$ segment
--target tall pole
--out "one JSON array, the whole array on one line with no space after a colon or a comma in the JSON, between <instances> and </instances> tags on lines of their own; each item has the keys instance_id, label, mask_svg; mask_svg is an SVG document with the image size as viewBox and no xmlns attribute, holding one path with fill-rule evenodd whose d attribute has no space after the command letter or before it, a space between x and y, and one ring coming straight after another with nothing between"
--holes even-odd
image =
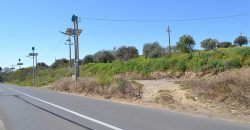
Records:
<instances>
[{"instance_id":1,"label":"tall pole","mask_svg":"<svg viewBox=\"0 0 250 130\"><path fill-rule=\"evenodd\" d=\"M34 56L34 51L35 49L36 48L32 47L33 55L32 54L33 60L33 88L35 85L35 72L34 59L35 61Z\"/></svg>"},{"instance_id":2,"label":"tall pole","mask_svg":"<svg viewBox=\"0 0 250 130\"><path fill-rule=\"evenodd\" d=\"M171 54L171 48L170 37L170 33L171 31L169 25L167 31L168 32L168 36L169 44L169 51Z\"/></svg>"},{"instance_id":3,"label":"tall pole","mask_svg":"<svg viewBox=\"0 0 250 130\"><path fill-rule=\"evenodd\" d=\"M37 76L37 55L35 55L35 79Z\"/></svg>"},{"instance_id":4,"label":"tall pole","mask_svg":"<svg viewBox=\"0 0 250 130\"><path fill-rule=\"evenodd\" d=\"M72 21L74 24L74 37L75 51L75 80L76 82L79 76L79 51L78 36L77 32L78 28L78 16L73 15L72 17Z\"/></svg>"},{"instance_id":5,"label":"tall pole","mask_svg":"<svg viewBox=\"0 0 250 130\"><path fill-rule=\"evenodd\" d=\"M70 36L69 34L69 39L66 41L68 41L69 49L69 75L71 76L72 75L71 68L72 68L71 65L72 58L71 57L71 45L72 45ZM67 44L66 43L66 45L67 45Z\"/></svg>"},{"instance_id":6,"label":"tall pole","mask_svg":"<svg viewBox=\"0 0 250 130\"><path fill-rule=\"evenodd\" d=\"M33 52L35 51L35 47L32 47L32 53L29 53L29 56L32 56L33 60L33 86L37 85L36 84L35 79L36 81L36 75L37 71L36 73L37 67L36 69L37 65L37 59L38 53Z\"/></svg>"}]
</instances>

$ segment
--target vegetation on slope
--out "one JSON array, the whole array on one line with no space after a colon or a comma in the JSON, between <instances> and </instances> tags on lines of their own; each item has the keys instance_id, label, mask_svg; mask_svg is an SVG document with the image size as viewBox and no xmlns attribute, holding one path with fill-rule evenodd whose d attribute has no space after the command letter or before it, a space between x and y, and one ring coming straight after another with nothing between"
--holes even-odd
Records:
<instances>
[{"instance_id":1,"label":"vegetation on slope","mask_svg":"<svg viewBox=\"0 0 250 130\"><path fill-rule=\"evenodd\" d=\"M95 77L103 84L107 84L111 83L114 76L116 75L128 73L135 73L140 75L139 78L143 78L145 79L150 78L150 74L158 71L162 72L166 71L174 73L178 72L181 73L188 71L197 72L211 73L215 73L222 72L226 70L236 68L240 68L243 66L250 66L250 47L237 47L235 48L231 48L206 51L199 51L191 53L178 53L170 54L166 56L152 59L146 58L142 56L125 62L117 61L110 63L106 63L88 64L81 67L81 76Z\"/></svg>"},{"instance_id":2,"label":"vegetation on slope","mask_svg":"<svg viewBox=\"0 0 250 130\"><path fill-rule=\"evenodd\" d=\"M195 72L214 73L222 72L226 70L236 68L240 68L244 66L250 66L250 47L235 47L233 48L221 48L216 50L204 51L197 51L190 53L180 53L176 52L162 57L156 58L146 58L143 56L126 61L117 60L111 63L91 63L80 66L80 77L91 77L97 79L98 83L102 85L107 85L111 84L114 79L118 76L124 75L127 73L136 75L130 78L145 79L149 78L153 72L160 72L183 73L187 71ZM66 63L64 66L56 67L38 67L38 71L37 86L47 85L57 80L68 76L68 68ZM6 74L4 77L6 81L17 84L22 85L32 85L32 68L24 68L14 72Z\"/></svg>"}]
</instances>

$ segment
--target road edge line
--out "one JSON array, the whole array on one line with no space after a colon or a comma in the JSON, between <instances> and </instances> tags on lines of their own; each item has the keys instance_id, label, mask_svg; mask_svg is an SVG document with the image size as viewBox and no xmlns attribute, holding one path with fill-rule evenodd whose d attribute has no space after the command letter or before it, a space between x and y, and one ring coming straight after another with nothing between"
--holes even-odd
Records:
<instances>
[{"instance_id":1,"label":"road edge line","mask_svg":"<svg viewBox=\"0 0 250 130\"><path fill-rule=\"evenodd\" d=\"M5 87L10 90L15 92L26 96L34 99L44 103L60 109L68 112L75 115L88 120L96 123L107 127L115 130L122 130L122 129L109 124L103 122L87 116L81 114L76 112L60 106L49 102L36 97L30 95L16 90L15 89L4 86Z\"/></svg>"}]
</instances>

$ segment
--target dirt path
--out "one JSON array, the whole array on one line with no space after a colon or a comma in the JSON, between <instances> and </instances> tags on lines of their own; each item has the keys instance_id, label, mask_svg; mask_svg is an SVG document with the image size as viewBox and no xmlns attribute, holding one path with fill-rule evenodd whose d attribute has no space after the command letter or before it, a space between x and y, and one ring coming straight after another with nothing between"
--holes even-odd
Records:
<instances>
[{"instance_id":1,"label":"dirt path","mask_svg":"<svg viewBox=\"0 0 250 130\"><path fill-rule=\"evenodd\" d=\"M137 80L135 81L143 85L144 87L142 99L145 101L153 101L155 97L156 96L158 95L158 91L163 90L168 90L172 91L180 88L179 84L174 84L175 80Z\"/></svg>"},{"instance_id":2,"label":"dirt path","mask_svg":"<svg viewBox=\"0 0 250 130\"><path fill-rule=\"evenodd\" d=\"M158 106L160 105L164 108L180 111L188 113L202 116L206 116L212 118L216 118L228 120L247 123L250 123L250 115L249 117L237 115L231 111L229 111L218 106L212 102L202 103L201 103L197 97L191 95L191 93L187 90L180 86L182 85L176 83L177 80L138 80L136 81L144 86L143 94L142 98L143 102L147 102L151 104L150 106L160 107Z\"/></svg>"}]
</instances>

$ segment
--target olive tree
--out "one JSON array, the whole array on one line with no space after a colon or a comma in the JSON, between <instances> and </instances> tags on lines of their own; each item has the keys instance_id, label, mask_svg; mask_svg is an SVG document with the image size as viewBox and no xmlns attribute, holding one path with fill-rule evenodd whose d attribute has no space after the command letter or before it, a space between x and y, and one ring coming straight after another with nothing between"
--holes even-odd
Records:
<instances>
[{"instance_id":1,"label":"olive tree","mask_svg":"<svg viewBox=\"0 0 250 130\"><path fill-rule=\"evenodd\" d=\"M192 36L190 35L184 35L180 37L178 43L177 41L177 46L176 46L179 51L184 53L188 53L192 52L195 44L195 42Z\"/></svg>"},{"instance_id":2,"label":"olive tree","mask_svg":"<svg viewBox=\"0 0 250 130\"><path fill-rule=\"evenodd\" d=\"M119 48L115 51L115 55L118 60L125 61L135 58L139 56L139 52L138 51L135 47L131 46L123 46Z\"/></svg>"},{"instance_id":3,"label":"olive tree","mask_svg":"<svg viewBox=\"0 0 250 130\"><path fill-rule=\"evenodd\" d=\"M235 38L234 43L237 47L238 46L247 45L248 44L248 40L246 36L237 36L239 37Z\"/></svg>"},{"instance_id":4,"label":"olive tree","mask_svg":"<svg viewBox=\"0 0 250 130\"><path fill-rule=\"evenodd\" d=\"M82 64L84 64L93 63L94 61L94 55L88 54L90 55L86 55L83 59Z\"/></svg>"},{"instance_id":5,"label":"olive tree","mask_svg":"<svg viewBox=\"0 0 250 130\"><path fill-rule=\"evenodd\" d=\"M104 51L98 51L98 52L94 54L94 62L99 63L112 63L113 60L114 62L115 58L115 57L112 51L106 50L102 50Z\"/></svg>"},{"instance_id":6,"label":"olive tree","mask_svg":"<svg viewBox=\"0 0 250 130\"><path fill-rule=\"evenodd\" d=\"M208 38L204 40L201 42L201 47L205 49L206 50L211 50L216 48L219 43L220 42L216 39Z\"/></svg>"},{"instance_id":7,"label":"olive tree","mask_svg":"<svg viewBox=\"0 0 250 130\"><path fill-rule=\"evenodd\" d=\"M144 44L143 49L143 54L146 58L150 57L148 58L156 58L164 55L164 49L160 46L159 42L154 42L152 43L148 43Z\"/></svg>"},{"instance_id":8,"label":"olive tree","mask_svg":"<svg viewBox=\"0 0 250 130\"><path fill-rule=\"evenodd\" d=\"M232 43L231 42L223 41L225 42L221 42L216 46L219 48L227 48L232 46Z\"/></svg>"}]
</instances>

